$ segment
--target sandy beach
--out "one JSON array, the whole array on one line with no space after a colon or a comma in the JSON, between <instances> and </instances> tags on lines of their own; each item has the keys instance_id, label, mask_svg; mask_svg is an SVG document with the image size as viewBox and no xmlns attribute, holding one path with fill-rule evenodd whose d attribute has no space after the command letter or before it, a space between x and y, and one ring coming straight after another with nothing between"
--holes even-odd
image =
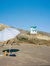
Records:
<instances>
[{"instance_id":1,"label":"sandy beach","mask_svg":"<svg viewBox=\"0 0 50 66\"><path fill-rule=\"evenodd\" d=\"M13 49L18 49L20 51L14 52L16 55L16 57L11 57L13 56L9 57L11 56L3 56L1 57L0 55L0 66L50 66L50 46L40 45L26 44L19 44L21 45L12 46ZM6 48L5 46L2 48L0 48L0 54L1 54L5 55L4 54L2 51L5 49L8 49L8 47Z\"/></svg>"}]
</instances>

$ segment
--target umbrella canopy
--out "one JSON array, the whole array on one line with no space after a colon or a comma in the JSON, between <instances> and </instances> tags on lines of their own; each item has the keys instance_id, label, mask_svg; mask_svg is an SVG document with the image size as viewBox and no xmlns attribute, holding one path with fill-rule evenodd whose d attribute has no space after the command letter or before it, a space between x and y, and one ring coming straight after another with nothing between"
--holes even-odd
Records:
<instances>
[{"instance_id":1,"label":"umbrella canopy","mask_svg":"<svg viewBox=\"0 0 50 66\"><path fill-rule=\"evenodd\" d=\"M7 51L7 52L11 51L9 52L17 52L21 50L17 49L9 49L11 50L7 49L5 50L3 50L3 52Z\"/></svg>"},{"instance_id":2,"label":"umbrella canopy","mask_svg":"<svg viewBox=\"0 0 50 66\"><path fill-rule=\"evenodd\" d=\"M4 41L14 38L16 36L20 33L17 29L13 28L5 28L4 30L0 31L0 41Z\"/></svg>"}]
</instances>

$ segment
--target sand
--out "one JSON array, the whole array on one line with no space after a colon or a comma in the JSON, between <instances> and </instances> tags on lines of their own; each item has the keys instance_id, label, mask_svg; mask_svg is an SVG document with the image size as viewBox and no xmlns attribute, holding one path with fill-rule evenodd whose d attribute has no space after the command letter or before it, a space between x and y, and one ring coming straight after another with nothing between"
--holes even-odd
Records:
<instances>
[{"instance_id":1,"label":"sand","mask_svg":"<svg viewBox=\"0 0 50 66\"><path fill-rule=\"evenodd\" d=\"M12 46L12 48L19 49L18 53L17 51L16 53L15 51L16 57L4 56L1 57L0 55L0 66L48 66L49 65L50 66L50 46L40 45L26 44L19 44L21 45ZM5 54L1 51L7 48L5 47L1 48L0 49L0 54L4 54L3 55Z\"/></svg>"}]
</instances>

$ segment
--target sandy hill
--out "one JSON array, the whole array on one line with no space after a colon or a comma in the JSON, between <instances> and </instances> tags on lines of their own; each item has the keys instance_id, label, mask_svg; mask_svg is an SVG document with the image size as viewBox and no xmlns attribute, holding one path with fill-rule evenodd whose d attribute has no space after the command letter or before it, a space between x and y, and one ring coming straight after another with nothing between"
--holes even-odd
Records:
<instances>
[{"instance_id":1,"label":"sandy hill","mask_svg":"<svg viewBox=\"0 0 50 66\"><path fill-rule=\"evenodd\" d=\"M26 30L18 29L20 31L20 34L14 38L5 42L2 42L3 44L11 44L11 45L13 44L16 45L16 44L19 44L22 43L23 44L29 43L29 44L38 44L41 45L42 44L50 45L50 33L47 33L47 32L38 31L38 34L37 35L32 35L30 34L30 31L25 31ZM7 25L4 25L4 24L0 24L0 31L6 28L10 28L10 26ZM11 28L15 28L15 27L11 27ZM17 29L17 28L16 28Z\"/></svg>"},{"instance_id":2,"label":"sandy hill","mask_svg":"<svg viewBox=\"0 0 50 66\"><path fill-rule=\"evenodd\" d=\"M3 30L5 28L9 28L9 26L8 25L0 24L0 30Z\"/></svg>"}]
</instances>

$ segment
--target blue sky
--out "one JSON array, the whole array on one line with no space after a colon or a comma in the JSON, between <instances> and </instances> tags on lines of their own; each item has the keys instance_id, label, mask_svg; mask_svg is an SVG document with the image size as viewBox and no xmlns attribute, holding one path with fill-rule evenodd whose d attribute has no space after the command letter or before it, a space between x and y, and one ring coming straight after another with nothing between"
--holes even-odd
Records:
<instances>
[{"instance_id":1,"label":"blue sky","mask_svg":"<svg viewBox=\"0 0 50 66\"><path fill-rule=\"evenodd\" d=\"M7 25L16 27L22 29L26 30L30 30L30 26L37 26L37 29L41 31L49 32L50 34L50 0L0 0L0 23L6 24Z\"/></svg>"}]
</instances>

